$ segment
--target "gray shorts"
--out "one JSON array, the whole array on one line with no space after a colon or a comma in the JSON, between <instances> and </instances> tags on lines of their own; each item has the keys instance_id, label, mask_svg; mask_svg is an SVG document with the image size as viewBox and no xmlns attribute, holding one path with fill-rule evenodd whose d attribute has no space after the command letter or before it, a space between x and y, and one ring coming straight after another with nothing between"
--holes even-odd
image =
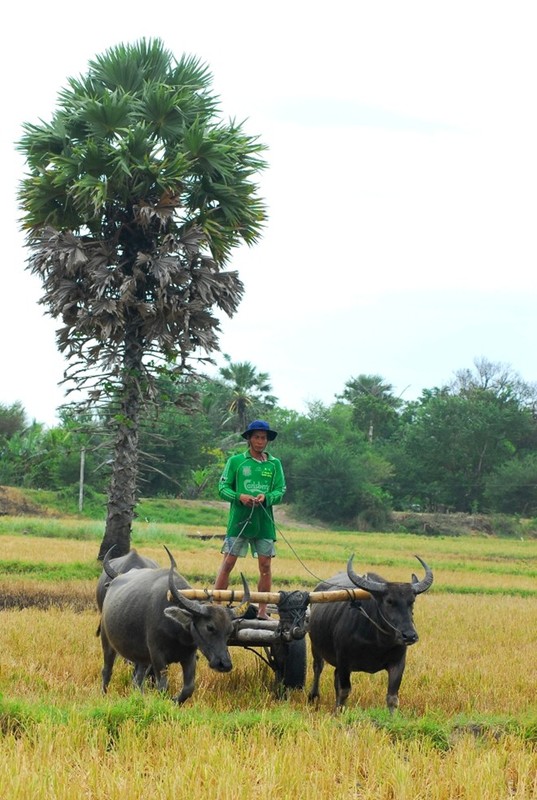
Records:
<instances>
[{"instance_id":1,"label":"gray shorts","mask_svg":"<svg viewBox=\"0 0 537 800\"><path fill-rule=\"evenodd\" d=\"M223 554L229 554L244 558L247 555L249 546L253 557L263 556L274 557L276 554L274 540L261 538L255 539L250 539L243 537L226 537L221 552Z\"/></svg>"}]
</instances>

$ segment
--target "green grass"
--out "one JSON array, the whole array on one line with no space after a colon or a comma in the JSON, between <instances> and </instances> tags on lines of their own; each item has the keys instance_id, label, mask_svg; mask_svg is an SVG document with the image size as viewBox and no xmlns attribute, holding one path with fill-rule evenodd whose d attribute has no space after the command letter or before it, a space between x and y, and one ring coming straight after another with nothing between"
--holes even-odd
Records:
<instances>
[{"instance_id":1,"label":"green grass","mask_svg":"<svg viewBox=\"0 0 537 800\"><path fill-rule=\"evenodd\" d=\"M227 506L210 504L202 501L183 501L171 498L141 498L136 507L136 519L147 522L225 527L227 519ZM79 512L78 488L74 486L57 492L27 489L21 490L26 498L45 512L103 521L106 516L107 500L106 496L92 491L87 493L84 498L82 512Z\"/></svg>"},{"instance_id":2,"label":"green grass","mask_svg":"<svg viewBox=\"0 0 537 800\"><path fill-rule=\"evenodd\" d=\"M104 521L98 522L83 518L74 519L42 517L7 517L0 517L0 535L17 535L67 540L90 541L101 541L103 536L105 525ZM194 548L201 546L201 539L189 538L186 531L182 530L188 523L147 523L143 521L135 520L133 524L132 539L133 546L148 545L172 544L179 549Z\"/></svg>"},{"instance_id":3,"label":"green grass","mask_svg":"<svg viewBox=\"0 0 537 800\"><path fill-rule=\"evenodd\" d=\"M282 704L270 709L251 709L232 712L215 711L193 705L178 707L162 696L134 692L130 696L110 702L106 700L76 707L29 703L21 700L12 700L0 695L0 732L4 735L19 735L23 730L27 736L32 728L42 725L75 725L83 723L97 730L104 727L113 740L119 736L124 725L140 734L156 724L172 722L179 732L204 730L218 736L235 737L251 734L257 736L261 728L265 737L275 740L303 734L305 723L302 711ZM537 716L533 713L518 717L491 715L459 715L447 717L437 713L420 716L399 713L392 715L385 709L362 709L354 707L346 709L345 713L333 720L334 728L349 729L373 727L386 733L392 741L407 742L413 741L424 742L441 751L448 751L459 737L468 733L475 739L498 741L507 736L515 736L531 746L537 745Z\"/></svg>"},{"instance_id":4,"label":"green grass","mask_svg":"<svg viewBox=\"0 0 537 800\"><path fill-rule=\"evenodd\" d=\"M153 498L155 499L141 499L136 509L137 517L140 521L201 526L219 526L224 529L227 523L228 509L227 505L217 506L204 504L203 501L191 501L187 504L179 500Z\"/></svg>"},{"instance_id":5,"label":"green grass","mask_svg":"<svg viewBox=\"0 0 537 800\"><path fill-rule=\"evenodd\" d=\"M41 562L32 562L13 560L0 560L0 573L7 576L30 577L45 581L88 580L92 580L98 578L102 568L96 563L45 564Z\"/></svg>"},{"instance_id":6,"label":"green grass","mask_svg":"<svg viewBox=\"0 0 537 800\"><path fill-rule=\"evenodd\" d=\"M7 517L0 517L0 535L15 535L85 541L98 541L102 539L104 531L104 523L81 518L68 520L44 517Z\"/></svg>"}]
</instances>

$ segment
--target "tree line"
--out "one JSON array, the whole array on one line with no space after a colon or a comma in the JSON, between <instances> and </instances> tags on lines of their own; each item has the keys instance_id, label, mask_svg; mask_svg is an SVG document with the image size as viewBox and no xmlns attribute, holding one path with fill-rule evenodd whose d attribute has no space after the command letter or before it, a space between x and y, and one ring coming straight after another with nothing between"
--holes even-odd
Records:
<instances>
[{"instance_id":1,"label":"tree line","mask_svg":"<svg viewBox=\"0 0 537 800\"><path fill-rule=\"evenodd\" d=\"M381 529L392 510L491 512L537 516L537 389L523 381L510 367L483 359L476 360L472 369L461 370L445 385L424 390L418 399L407 402L394 394L393 387L379 375L360 375L350 378L331 404L311 402L303 413L281 407L273 394L269 375L248 362L234 362L228 357L216 377L187 375L175 380L161 376L155 401L142 412L140 428L140 464L138 488L139 495L207 499L217 499L218 477L228 456L245 446L240 433L251 419L267 417L279 435L270 450L283 460L288 487L286 499L301 515L330 523ZM117 410L113 400L93 413L66 405L59 410L59 425L49 428L35 421L29 424L21 404L0 405L0 483L4 485L79 492L83 456L85 492L105 493L109 484L114 445L108 423Z\"/></svg>"}]
</instances>

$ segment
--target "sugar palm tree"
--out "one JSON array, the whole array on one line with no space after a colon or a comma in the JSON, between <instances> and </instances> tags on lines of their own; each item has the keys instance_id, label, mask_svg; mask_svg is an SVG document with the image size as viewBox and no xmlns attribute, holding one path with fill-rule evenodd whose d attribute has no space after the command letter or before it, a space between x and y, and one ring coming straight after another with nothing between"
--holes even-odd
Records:
<instances>
[{"instance_id":1,"label":"sugar palm tree","mask_svg":"<svg viewBox=\"0 0 537 800\"><path fill-rule=\"evenodd\" d=\"M272 388L268 373L258 372L255 366L249 362L232 362L230 355L224 354L227 365L219 369L220 377L227 390L227 412L225 422L232 421L236 432L245 430L252 416L267 410L275 405L277 398L271 394Z\"/></svg>"},{"instance_id":2,"label":"sugar palm tree","mask_svg":"<svg viewBox=\"0 0 537 800\"><path fill-rule=\"evenodd\" d=\"M265 213L253 176L267 165L261 155L265 147L233 121L223 122L217 114L217 98L210 92L211 74L199 60L188 55L176 60L158 39L133 44L116 46L91 61L86 76L70 80L59 96L57 109L50 123L26 124L19 145L30 169L20 186L22 220L30 253L29 269L43 280L42 302L63 325L57 332L58 345L69 361L66 377L93 402L114 398L118 403L111 420L115 437L106 527L98 558L114 543L118 555L128 550L137 494L139 422L146 402L151 399L154 375L163 369L186 370L195 352L201 358L218 348L218 310L231 315L237 310L244 288L236 272L225 268L236 245L256 243L262 231Z\"/></svg>"}]
</instances>

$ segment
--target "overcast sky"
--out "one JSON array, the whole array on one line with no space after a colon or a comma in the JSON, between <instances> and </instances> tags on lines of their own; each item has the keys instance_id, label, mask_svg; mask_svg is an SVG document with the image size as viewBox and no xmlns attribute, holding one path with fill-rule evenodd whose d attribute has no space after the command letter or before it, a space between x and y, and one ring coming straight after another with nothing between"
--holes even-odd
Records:
<instances>
[{"instance_id":1,"label":"overcast sky","mask_svg":"<svg viewBox=\"0 0 537 800\"><path fill-rule=\"evenodd\" d=\"M480 357L510 365L528 382L536 382L537 138L535 16L534 2L448 2L294 1L209 0L199 3L177 1L157 8L135 0L79 4L51 0L48 4L10 7L0 59L4 113L0 134L2 160L2 280L0 298L1 375L0 404L22 403L31 419L54 425L56 408L64 401L64 389L58 386L65 365L55 345L55 324L38 304L41 282L25 270L27 254L19 228L16 192L25 167L14 148L24 122L50 121L66 79L86 72L89 59L115 45L158 36L175 55L194 54L209 65L225 116L245 121L246 130L267 144L269 166L259 182L270 213L262 242L237 252L233 261L247 289L237 316L222 323L221 350L235 361L249 361L271 376L273 391L282 405L302 411L310 400L331 403L349 379L361 373L380 374L406 401L447 380Z\"/></svg>"}]
</instances>

